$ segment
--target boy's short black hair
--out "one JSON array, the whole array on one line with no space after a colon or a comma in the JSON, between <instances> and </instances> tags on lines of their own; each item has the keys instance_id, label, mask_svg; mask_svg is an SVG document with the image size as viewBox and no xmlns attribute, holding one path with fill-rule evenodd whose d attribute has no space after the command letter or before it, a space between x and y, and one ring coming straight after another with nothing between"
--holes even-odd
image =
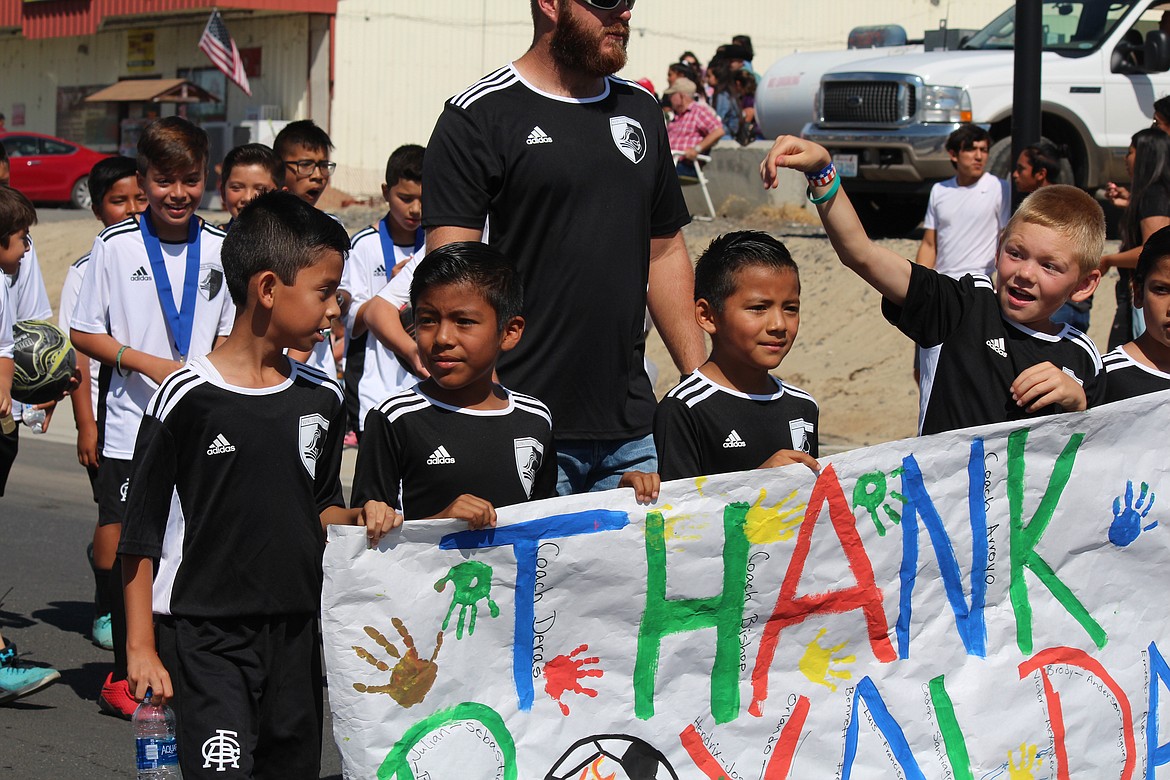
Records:
<instances>
[{"instance_id":1,"label":"boy's short black hair","mask_svg":"<svg viewBox=\"0 0 1170 780\"><path fill-rule=\"evenodd\" d=\"M386 165L385 182L388 187L392 187L402 180L421 183L425 147L415 144L409 144L398 147L389 157Z\"/></svg>"},{"instance_id":2,"label":"boy's short black hair","mask_svg":"<svg viewBox=\"0 0 1170 780\"><path fill-rule=\"evenodd\" d=\"M1066 149L1059 147L1048 141L1043 141L1027 146L1022 151L1033 171L1043 169L1046 173L1046 181L1050 184L1060 183L1061 165L1060 160L1068 156Z\"/></svg>"},{"instance_id":3,"label":"boy's short black hair","mask_svg":"<svg viewBox=\"0 0 1170 780\"><path fill-rule=\"evenodd\" d=\"M146 177L149 166L167 174L176 174L195 168L205 170L209 157L209 140L205 131L186 119L176 116L171 116L153 121L144 128L137 143L137 172Z\"/></svg>"},{"instance_id":4,"label":"boy's short black hair","mask_svg":"<svg viewBox=\"0 0 1170 780\"><path fill-rule=\"evenodd\" d=\"M1160 261L1170 257L1170 227L1163 227L1150 236L1146 241L1140 254L1137 265L1133 271L1131 280L1136 298L1145 283L1146 279Z\"/></svg>"},{"instance_id":5,"label":"boy's short black hair","mask_svg":"<svg viewBox=\"0 0 1170 780\"><path fill-rule=\"evenodd\" d=\"M96 212L105 196L117 181L137 175L137 160L124 156L113 156L99 161L92 168L89 174L87 185L91 197L92 207Z\"/></svg>"},{"instance_id":6,"label":"boy's short black hair","mask_svg":"<svg viewBox=\"0 0 1170 780\"><path fill-rule=\"evenodd\" d=\"M272 271L286 285L294 284L298 271L314 264L322 251L334 250L345 258L350 248L349 236L336 220L287 191L273 191L258 197L242 210L225 239L221 251L221 258L229 291L237 308L246 305L249 280L257 273Z\"/></svg>"},{"instance_id":7,"label":"boy's short black hair","mask_svg":"<svg viewBox=\"0 0 1170 780\"><path fill-rule=\"evenodd\" d=\"M280 131L274 140L273 148L278 157L283 160L297 145L316 152L328 152L333 150L334 146L328 134L310 119L291 122Z\"/></svg>"},{"instance_id":8,"label":"boy's short black hair","mask_svg":"<svg viewBox=\"0 0 1170 780\"><path fill-rule=\"evenodd\" d=\"M235 147L226 154L221 167L220 182L221 189L227 182L233 169L238 166L259 166L268 170L272 177L274 183L279 187L284 179L284 162L271 148L263 144L255 143L250 143Z\"/></svg>"},{"instance_id":9,"label":"boy's short black hair","mask_svg":"<svg viewBox=\"0 0 1170 780\"><path fill-rule=\"evenodd\" d=\"M19 231L28 229L37 222L36 210L26 196L17 190L7 187L0 187L0 247L8 248L12 235ZM0 279L0 284L5 283Z\"/></svg>"},{"instance_id":10,"label":"boy's short black hair","mask_svg":"<svg viewBox=\"0 0 1170 780\"><path fill-rule=\"evenodd\" d=\"M426 292L434 287L465 284L476 289L495 311L498 331L502 332L507 322L521 314L523 307L523 286L519 274L511 262L489 245L476 241L464 241L447 244L427 254L416 268L410 290L411 308L417 307L417 301Z\"/></svg>"},{"instance_id":11,"label":"boy's short black hair","mask_svg":"<svg viewBox=\"0 0 1170 780\"><path fill-rule=\"evenodd\" d=\"M788 270L799 277L797 266L784 244L768 233L748 230L722 234L711 243L696 263L694 291L695 300L705 299L716 312L722 312L726 299L736 291L736 275L745 268L756 266L773 269L777 271Z\"/></svg>"},{"instance_id":12,"label":"boy's short black hair","mask_svg":"<svg viewBox=\"0 0 1170 780\"><path fill-rule=\"evenodd\" d=\"M946 150L957 155L960 151L972 149L976 143L983 141L988 143L990 148L991 140L990 133L985 129L975 124L963 124L948 136L945 145Z\"/></svg>"}]
</instances>

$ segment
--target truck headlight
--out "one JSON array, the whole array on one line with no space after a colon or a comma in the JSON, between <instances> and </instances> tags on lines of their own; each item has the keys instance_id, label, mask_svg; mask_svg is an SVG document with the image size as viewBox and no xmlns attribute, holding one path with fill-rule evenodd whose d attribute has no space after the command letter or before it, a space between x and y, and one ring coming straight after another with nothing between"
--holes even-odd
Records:
<instances>
[{"instance_id":1,"label":"truck headlight","mask_svg":"<svg viewBox=\"0 0 1170 780\"><path fill-rule=\"evenodd\" d=\"M970 97L966 90L960 87L951 87L926 85L923 90L922 118L924 122L932 122L953 124L960 123L968 123L972 121L972 111Z\"/></svg>"}]
</instances>

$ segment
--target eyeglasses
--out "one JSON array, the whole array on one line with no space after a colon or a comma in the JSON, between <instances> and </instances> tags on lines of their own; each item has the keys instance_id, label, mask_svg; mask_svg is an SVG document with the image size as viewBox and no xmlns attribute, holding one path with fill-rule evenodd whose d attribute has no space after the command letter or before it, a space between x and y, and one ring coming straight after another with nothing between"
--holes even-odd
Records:
<instances>
[{"instance_id":1,"label":"eyeglasses","mask_svg":"<svg viewBox=\"0 0 1170 780\"><path fill-rule=\"evenodd\" d=\"M285 161L285 165L296 172L298 176L306 177L312 175L315 169L319 170L326 176L331 176L336 169L337 165L334 161L322 160L318 161L306 159L294 161Z\"/></svg>"},{"instance_id":2,"label":"eyeglasses","mask_svg":"<svg viewBox=\"0 0 1170 780\"><path fill-rule=\"evenodd\" d=\"M636 0L583 0L586 4L598 9L610 11L616 9L623 1L627 9L632 11L635 4Z\"/></svg>"}]
</instances>

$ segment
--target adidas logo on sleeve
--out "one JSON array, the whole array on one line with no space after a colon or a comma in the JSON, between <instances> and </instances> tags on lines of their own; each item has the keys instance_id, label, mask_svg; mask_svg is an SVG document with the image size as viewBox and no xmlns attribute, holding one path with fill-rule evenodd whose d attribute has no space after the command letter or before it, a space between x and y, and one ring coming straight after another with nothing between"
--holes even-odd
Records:
<instances>
[{"instance_id":1,"label":"adidas logo on sleeve","mask_svg":"<svg viewBox=\"0 0 1170 780\"><path fill-rule=\"evenodd\" d=\"M435 465L454 464L455 460L448 452L442 444L429 456L426 462L427 465Z\"/></svg>"},{"instance_id":2,"label":"adidas logo on sleeve","mask_svg":"<svg viewBox=\"0 0 1170 780\"><path fill-rule=\"evenodd\" d=\"M742 448L747 446L745 441L740 436L737 432L733 429L724 441L722 445L724 449L738 448Z\"/></svg>"},{"instance_id":3,"label":"adidas logo on sleeve","mask_svg":"<svg viewBox=\"0 0 1170 780\"><path fill-rule=\"evenodd\" d=\"M139 266L139 268L132 273L130 277L130 281L151 281L153 276L146 270L145 266Z\"/></svg>"},{"instance_id":4,"label":"adidas logo on sleeve","mask_svg":"<svg viewBox=\"0 0 1170 780\"><path fill-rule=\"evenodd\" d=\"M535 126L529 134L526 141L527 145L548 144L553 142L553 138L545 133L539 126Z\"/></svg>"},{"instance_id":5,"label":"adidas logo on sleeve","mask_svg":"<svg viewBox=\"0 0 1170 780\"><path fill-rule=\"evenodd\" d=\"M222 433L217 435L206 451L208 455L213 455L229 453L235 451L236 447L230 443Z\"/></svg>"}]
</instances>

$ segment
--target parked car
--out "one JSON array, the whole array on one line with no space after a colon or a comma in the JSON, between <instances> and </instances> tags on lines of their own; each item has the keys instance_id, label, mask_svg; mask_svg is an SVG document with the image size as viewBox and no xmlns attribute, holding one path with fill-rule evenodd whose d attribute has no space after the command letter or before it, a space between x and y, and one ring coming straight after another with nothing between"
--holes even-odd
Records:
<instances>
[{"instance_id":1,"label":"parked car","mask_svg":"<svg viewBox=\"0 0 1170 780\"><path fill-rule=\"evenodd\" d=\"M110 156L71 142L50 136L28 132L9 132L0 134L0 138L9 159L10 169L10 185L35 202L67 202L77 208L89 208L91 200L87 184L89 173L95 163Z\"/></svg>"}]
</instances>

